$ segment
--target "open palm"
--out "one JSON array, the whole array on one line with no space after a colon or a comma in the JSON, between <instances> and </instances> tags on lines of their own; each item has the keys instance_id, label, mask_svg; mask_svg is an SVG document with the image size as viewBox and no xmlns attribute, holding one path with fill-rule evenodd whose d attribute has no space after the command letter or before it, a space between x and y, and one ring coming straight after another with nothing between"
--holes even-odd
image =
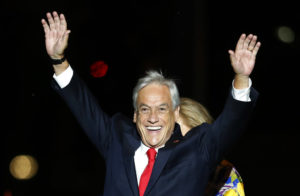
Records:
<instances>
[{"instance_id":1,"label":"open palm","mask_svg":"<svg viewBox=\"0 0 300 196\"><path fill-rule=\"evenodd\" d=\"M257 36L250 34L246 37L247 36L243 33L237 43L235 51L229 50L230 58L232 67L233 67L235 73L239 75L245 76L249 76L253 70L255 63L256 55L258 51L261 44L260 42L257 42Z\"/></svg>"},{"instance_id":2,"label":"open palm","mask_svg":"<svg viewBox=\"0 0 300 196\"><path fill-rule=\"evenodd\" d=\"M52 16L51 13L47 13L47 16L48 24L45 19L42 19L42 24L44 29L45 35L45 39L46 49L49 56L53 59L60 59L64 56L64 52L67 47L70 30L67 30L67 23L63 14L62 13L59 17L57 13L58 12L53 12Z\"/></svg>"}]
</instances>

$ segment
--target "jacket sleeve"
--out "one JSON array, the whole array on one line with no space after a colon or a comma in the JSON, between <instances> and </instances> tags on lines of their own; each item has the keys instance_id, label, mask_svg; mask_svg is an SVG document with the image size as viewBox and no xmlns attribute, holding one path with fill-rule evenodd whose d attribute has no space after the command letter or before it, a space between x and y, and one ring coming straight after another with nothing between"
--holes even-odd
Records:
<instances>
[{"instance_id":1,"label":"jacket sleeve","mask_svg":"<svg viewBox=\"0 0 300 196\"><path fill-rule=\"evenodd\" d=\"M111 118L106 113L102 111L96 99L92 94L84 82L83 82L75 72L70 82L66 87L62 88L61 89L54 79L52 82L52 86L55 91L59 94L66 103L77 120L89 138L103 156L104 158L107 156L107 152L112 139L112 134L111 130L112 122Z\"/></svg>"},{"instance_id":2,"label":"jacket sleeve","mask_svg":"<svg viewBox=\"0 0 300 196\"><path fill-rule=\"evenodd\" d=\"M227 99L224 107L221 113L214 122L209 126L205 135L206 139L201 141L205 141L205 147L209 152L210 158L214 161L219 161L224 158L224 156L237 142L241 137L245 131L248 122L250 118L258 97L258 92L253 88L251 88L250 93L251 102L244 102L236 100L232 97L231 92Z\"/></svg>"}]
</instances>

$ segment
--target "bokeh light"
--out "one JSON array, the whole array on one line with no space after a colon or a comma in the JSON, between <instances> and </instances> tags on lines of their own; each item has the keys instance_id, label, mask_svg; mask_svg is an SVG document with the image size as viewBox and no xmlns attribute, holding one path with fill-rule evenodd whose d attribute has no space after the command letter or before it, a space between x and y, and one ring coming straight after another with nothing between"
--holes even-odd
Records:
<instances>
[{"instance_id":1,"label":"bokeh light","mask_svg":"<svg viewBox=\"0 0 300 196\"><path fill-rule=\"evenodd\" d=\"M6 190L5 192L4 190L3 196L12 196L12 192L10 190Z\"/></svg>"},{"instance_id":2,"label":"bokeh light","mask_svg":"<svg viewBox=\"0 0 300 196\"><path fill-rule=\"evenodd\" d=\"M287 26L279 26L277 29L276 33L279 40L282 42L289 44L294 42L295 40L295 35L294 30Z\"/></svg>"},{"instance_id":3,"label":"bokeh light","mask_svg":"<svg viewBox=\"0 0 300 196\"><path fill-rule=\"evenodd\" d=\"M19 156L15 156L11 161L9 167L10 172L12 176L19 180L26 180L30 179L35 176L38 170L38 164L35 158L29 155L17 155Z\"/></svg>"},{"instance_id":4,"label":"bokeh light","mask_svg":"<svg viewBox=\"0 0 300 196\"><path fill-rule=\"evenodd\" d=\"M100 60L95 62L90 66L90 73L93 77L98 78L102 77L106 75L108 69L108 65L103 61Z\"/></svg>"}]
</instances>

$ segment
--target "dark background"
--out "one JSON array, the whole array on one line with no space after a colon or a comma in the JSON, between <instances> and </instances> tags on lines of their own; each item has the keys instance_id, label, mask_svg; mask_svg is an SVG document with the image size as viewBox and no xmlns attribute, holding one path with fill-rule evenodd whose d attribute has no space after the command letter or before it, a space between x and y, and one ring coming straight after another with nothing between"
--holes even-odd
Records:
<instances>
[{"instance_id":1,"label":"dark background","mask_svg":"<svg viewBox=\"0 0 300 196\"><path fill-rule=\"evenodd\" d=\"M255 33L263 44L257 56L256 66L252 76L253 85L261 94L246 134L227 157L236 167L244 180L246 195L295 195L298 191L299 166L297 161L299 136L298 120L299 103L298 99L299 81L299 13L295 1L288 0L280 2L246 1L182 1L176 0L170 1L158 0L146 1L129 0L117 1L41 1L35 2L7 0L0 3L1 23L1 79L2 115L0 171L0 195L9 190L14 196L57 195L96 195L102 191L105 170L101 157L84 134L66 106L50 87L53 72L46 53L44 43L44 35L40 20L45 17L46 12L55 10L64 13L68 21L68 26L71 31L67 56L72 66L84 79L97 97L107 113L112 114L120 110L131 118L133 114L131 96L132 88L139 77L149 68L161 69L165 75L176 79L181 95L193 98L204 104L215 118L221 111L233 78L233 72L230 65L227 49L233 49L241 33ZM29 180L17 180L11 176L8 169L11 159L18 154L29 154L35 157L39 164L38 174ZM93 78L89 72L89 65L98 60L104 60L109 66L107 74L104 78ZM295 42L288 44L280 42L276 35L276 29L282 25L288 26L295 31Z\"/></svg>"}]
</instances>

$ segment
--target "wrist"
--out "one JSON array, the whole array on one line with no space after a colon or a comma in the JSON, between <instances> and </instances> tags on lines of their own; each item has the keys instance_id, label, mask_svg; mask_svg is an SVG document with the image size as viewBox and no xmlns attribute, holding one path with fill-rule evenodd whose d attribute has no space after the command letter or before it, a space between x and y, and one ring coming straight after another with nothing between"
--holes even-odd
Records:
<instances>
[{"instance_id":1,"label":"wrist","mask_svg":"<svg viewBox=\"0 0 300 196\"><path fill-rule=\"evenodd\" d=\"M66 58L67 57L63 56L59 58L52 58L51 56L50 60L53 65L58 65L63 63L66 59Z\"/></svg>"},{"instance_id":2,"label":"wrist","mask_svg":"<svg viewBox=\"0 0 300 196\"><path fill-rule=\"evenodd\" d=\"M67 60L66 60L61 64L59 64L55 65L55 64L52 66L54 70L55 74L56 75L58 76L59 75L66 70L69 66L69 64Z\"/></svg>"},{"instance_id":3,"label":"wrist","mask_svg":"<svg viewBox=\"0 0 300 196\"><path fill-rule=\"evenodd\" d=\"M239 89L247 88L249 85L249 76L242 75L236 74L235 76L233 86L234 84L234 88Z\"/></svg>"}]
</instances>

